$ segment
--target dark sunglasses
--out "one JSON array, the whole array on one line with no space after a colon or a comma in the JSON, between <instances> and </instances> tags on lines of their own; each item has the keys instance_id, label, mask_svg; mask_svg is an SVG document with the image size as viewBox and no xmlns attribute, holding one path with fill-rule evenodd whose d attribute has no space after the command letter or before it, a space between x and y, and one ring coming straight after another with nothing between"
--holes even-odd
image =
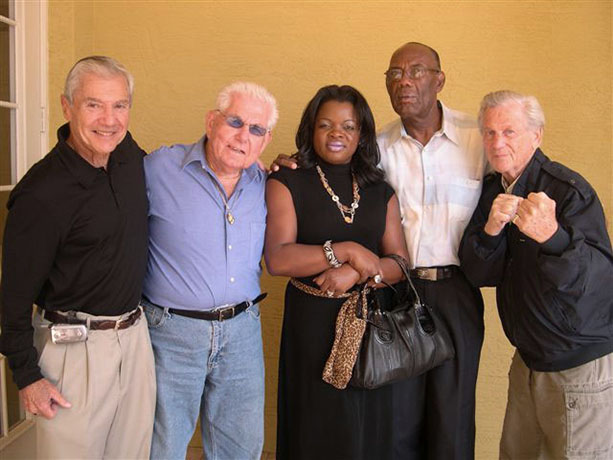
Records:
<instances>
[{"instance_id":1,"label":"dark sunglasses","mask_svg":"<svg viewBox=\"0 0 613 460\"><path fill-rule=\"evenodd\" d=\"M242 128L246 124L241 118L237 116L229 115L224 114L221 110L217 110L225 119L227 125L233 128L238 129ZM258 137L262 137L271 130L265 128L260 125L256 124L249 124L248 127L249 133Z\"/></svg>"}]
</instances>

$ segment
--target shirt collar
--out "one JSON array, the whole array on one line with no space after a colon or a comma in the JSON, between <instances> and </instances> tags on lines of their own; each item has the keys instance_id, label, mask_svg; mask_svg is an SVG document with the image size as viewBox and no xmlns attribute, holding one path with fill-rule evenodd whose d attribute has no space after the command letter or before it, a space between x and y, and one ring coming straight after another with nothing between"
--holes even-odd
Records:
<instances>
[{"instance_id":1,"label":"shirt collar","mask_svg":"<svg viewBox=\"0 0 613 460\"><path fill-rule=\"evenodd\" d=\"M206 134L199 141L194 144L189 148L185 154L182 164L182 169L184 169L190 164L194 162L199 162L201 168L205 169L211 172L205 159L204 147L206 140Z\"/></svg>"},{"instance_id":2,"label":"shirt collar","mask_svg":"<svg viewBox=\"0 0 613 460\"><path fill-rule=\"evenodd\" d=\"M449 109L439 100L438 103L442 109L442 126L440 131L451 141L455 144L459 146L459 136L457 130L457 124L455 118Z\"/></svg>"},{"instance_id":3,"label":"shirt collar","mask_svg":"<svg viewBox=\"0 0 613 460\"><path fill-rule=\"evenodd\" d=\"M57 132L59 152L61 160L67 169L78 181L84 188L90 188L94 182L99 173L101 168L97 168L93 166L78 154L73 148L68 145L67 140L70 134L70 128L68 122L59 128ZM133 161L133 157L129 154L130 146L135 143L128 131L123 140L109 156L108 169L111 170L115 164L124 164Z\"/></svg>"},{"instance_id":4,"label":"shirt collar","mask_svg":"<svg viewBox=\"0 0 613 460\"><path fill-rule=\"evenodd\" d=\"M437 135L444 135L455 144L458 145L458 135L453 115L450 111L441 101L437 101L438 106L442 109L442 114L441 129L434 133L433 138ZM388 145L392 145L405 137L413 139L407 132L401 119L400 119L389 135L389 141Z\"/></svg>"},{"instance_id":5,"label":"shirt collar","mask_svg":"<svg viewBox=\"0 0 613 460\"><path fill-rule=\"evenodd\" d=\"M511 193L517 196L525 197L526 193L526 190L534 190L535 186L540 170L540 165L546 161L547 161L547 157L542 152L538 147L523 171L510 186L512 189ZM503 188L505 183L501 181Z\"/></svg>"},{"instance_id":6,"label":"shirt collar","mask_svg":"<svg viewBox=\"0 0 613 460\"><path fill-rule=\"evenodd\" d=\"M521 175L516 178L513 182L509 184L506 180L502 174L500 175L501 183L501 184L506 194L511 194L515 185L521 176Z\"/></svg>"},{"instance_id":7,"label":"shirt collar","mask_svg":"<svg viewBox=\"0 0 613 460\"><path fill-rule=\"evenodd\" d=\"M408 136L401 120L399 118L396 123L392 127L389 132L387 139L386 149L388 148L397 142L403 137Z\"/></svg>"}]
</instances>

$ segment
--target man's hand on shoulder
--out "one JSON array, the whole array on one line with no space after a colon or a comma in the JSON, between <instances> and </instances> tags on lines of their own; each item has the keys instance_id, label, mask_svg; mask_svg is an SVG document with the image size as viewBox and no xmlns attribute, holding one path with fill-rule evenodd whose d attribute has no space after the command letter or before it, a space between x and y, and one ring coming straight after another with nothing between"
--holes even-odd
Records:
<instances>
[{"instance_id":1,"label":"man's hand on shoulder","mask_svg":"<svg viewBox=\"0 0 613 460\"><path fill-rule=\"evenodd\" d=\"M278 171L282 167L293 169L297 169L298 165L296 160L290 156L283 154L279 154L273 162L270 167L270 171Z\"/></svg>"},{"instance_id":2,"label":"man's hand on shoulder","mask_svg":"<svg viewBox=\"0 0 613 460\"><path fill-rule=\"evenodd\" d=\"M556 207L555 201L548 197L546 193L542 192L534 193L528 195L526 199L522 201L517 210L517 217L512 221L522 233L539 243L544 243L554 235L558 228L558 224L555 213Z\"/></svg>"},{"instance_id":3,"label":"man's hand on shoulder","mask_svg":"<svg viewBox=\"0 0 613 460\"><path fill-rule=\"evenodd\" d=\"M49 419L54 418L58 410L58 406L65 408L70 408L71 404L64 398L55 386L45 379L41 379L25 387L19 391L20 398L24 406L25 410L35 415L39 415Z\"/></svg>"}]
</instances>

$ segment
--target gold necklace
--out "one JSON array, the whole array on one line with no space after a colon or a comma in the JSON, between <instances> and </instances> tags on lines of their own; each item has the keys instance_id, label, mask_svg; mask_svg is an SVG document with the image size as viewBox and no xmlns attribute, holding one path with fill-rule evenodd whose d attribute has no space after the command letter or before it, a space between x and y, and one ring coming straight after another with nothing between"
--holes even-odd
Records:
<instances>
[{"instance_id":1,"label":"gold necklace","mask_svg":"<svg viewBox=\"0 0 613 460\"><path fill-rule=\"evenodd\" d=\"M219 185L213 177L210 177L212 181L219 193L223 202L226 212L226 218L229 224L231 225L235 223L235 219L232 213L231 212L230 208L223 192Z\"/></svg>"},{"instance_id":2,"label":"gold necklace","mask_svg":"<svg viewBox=\"0 0 613 460\"><path fill-rule=\"evenodd\" d=\"M323 186L330 196L332 200L337 206L345 222L349 224L353 223L355 212L359 205L360 196L358 184L355 176L352 172L352 182L353 200L350 206L347 206L341 203L339 198L330 186L322 170L319 165L316 165L316 169L319 175L319 177Z\"/></svg>"}]
</instances>

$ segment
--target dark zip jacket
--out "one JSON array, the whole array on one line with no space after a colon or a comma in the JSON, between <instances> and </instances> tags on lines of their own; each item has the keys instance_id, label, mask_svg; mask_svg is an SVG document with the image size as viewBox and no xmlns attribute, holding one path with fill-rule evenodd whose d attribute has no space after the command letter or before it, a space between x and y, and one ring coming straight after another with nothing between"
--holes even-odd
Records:
<instances>
[{"instance_id":1,"label":"dark zip jacket","mask_svg":"<svg viewBox=\"0 0 613 460\"><path fill-rule=\"evenodd\" d=\"M462 269L474 286L495 286L498 309L505 333L530 369L537 371L558 371L572 368L613 352L613 255L602 206L594 190L583 177L562 165L551 161L538 149L515 185L512 194L526 198L530 192L544 192L556 202L556 217L560 228L546 243L540 244L520 232L515 225L507 224L499 235L492 237L483 231L493 200L504 191L499 173L486 176L479 203L464 234L459 251Z\"/></svg>"}]
</instances>

